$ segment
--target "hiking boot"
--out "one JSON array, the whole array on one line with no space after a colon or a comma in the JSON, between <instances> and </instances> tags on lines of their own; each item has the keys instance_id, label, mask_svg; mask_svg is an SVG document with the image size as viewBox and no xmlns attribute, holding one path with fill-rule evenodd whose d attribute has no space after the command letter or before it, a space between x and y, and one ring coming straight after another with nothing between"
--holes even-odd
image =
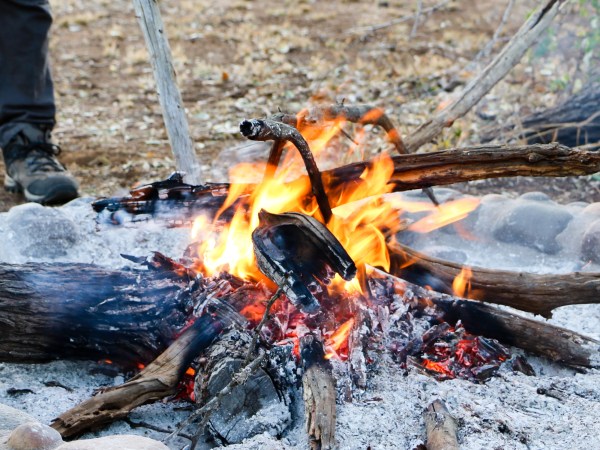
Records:
<instances>
[{"instance_id":1,"label":"hiking boot","mask_svg":"<svg viewBox=\"0 0 600 450\"><path fill-rule=\"evenodd\" d=\"M25 128L12 138L10 142L2 149L6 170L4 185L9 192L22 192L29 201L45 204L62 204L78 197L78 184L56 157L60 154L60 147L50 141L50 130L27 124Z\"/></svg>"}]
</instances>

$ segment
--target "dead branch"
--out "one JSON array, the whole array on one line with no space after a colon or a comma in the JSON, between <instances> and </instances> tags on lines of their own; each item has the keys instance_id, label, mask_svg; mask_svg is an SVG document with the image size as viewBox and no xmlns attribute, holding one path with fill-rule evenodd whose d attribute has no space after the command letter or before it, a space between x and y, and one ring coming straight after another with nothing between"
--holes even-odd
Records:
<instances>
[{"instance_id":1,"label":"dead branch","mask_svg":"<svg viewBox=\"0 0 600 450\"><path fill-rule=\"evenodd\" d=\"M414 152L423 145L431 141L441 133L443 129L449 127L459 118L463 116L509 72L521 59L527 50L547 27L562 8L570 0L550 0L524 23L515 35L485 69L469 82L458 97L448 106L421 125L410 135L404 141L409 153Z\"/></svg>"},{"instance_id":2,"label":"dead branch","mask_svg":"<svg viewBox=\"0 0 600 450\"><path fill-rule=\"evenodd\" d=\"M437 399L430 404L425 411L424 416L427 434L427 440L426 442L427 450L459 450L457 438L457 425L456 420L452 417L445 404L442 400Z\"/></svg>"},{"instance_id":3,"label":"dead branch","mask_svg":"<svg viewBox=\"0 0 600 450\"><path fill-rule=\"evenodd\" d=\"M251 140L264 141L272 140L276 141L290 141L295 145L303 159L311 184L312 192L316 199L326 224L331 218L332 214L328 199L324 189L321 174L307 143L298 130L293 127L283 123L269 120L251 119L253 120L245 120L240 123L240 132L246 137Z\"/></svg>"},{"instance_id":4,"label":"dead branch","mask_svg":"<svg viewBox=\"0 0 600 450\"><path fill-rule=\"evenodd\" d=\"M578 304L600 303L600 273L574 273L545 275L470 267L472 274L469 280L470 288L467 298L498 304L506 305L523 311L539 314L546 318L551 318L553 309L563 306ZM402 278L402 273L415 268L429 272L449 287L462 270L463 265L429 256L396 242L389 242L388 247L391 259L391 273Z\"/></svg>"},{"instance_id":5,"label":"dead branch","mask_svg":"<svg viewBox=\"0 0 600 450\"><path fill-rule=\"evenodd\" d=\"M194 324L190 327L154 361L141 372L125 383L119 386L107 389L101 393L81 403L53 420L51 426L59 432L64 438L77 435L85 431L127 416L131 410L146 403L153 402L175 393L177 385L183 374L191 362L200 352L208 347L223 329L223 323L208 314L197 319Z\"/></svg>"}]
</instances>

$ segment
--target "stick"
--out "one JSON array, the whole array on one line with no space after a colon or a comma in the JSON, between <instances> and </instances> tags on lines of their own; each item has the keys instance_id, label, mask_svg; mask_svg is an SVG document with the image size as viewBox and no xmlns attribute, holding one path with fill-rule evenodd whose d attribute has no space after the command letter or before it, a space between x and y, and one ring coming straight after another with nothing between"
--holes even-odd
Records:
<instances>
[{"instance_id":1,"label":"stick","mask_svg":"<svg viewBox=\"0 0 600 450\"><path fill-rule=\"evenodd\" d=\"M268 120L253 119L241 121L240 130L242 134L249 139L253 140L262 141L272 140L276 141L290 141L296 146L305 164L311 184L312 192L316 199L325 222L328 223L332 215L331 209L323 184L321 173L318 168L308 145L305 140L297 129L284 123Z\"/></svg>"},{"instance_id":2,"label":"stick","mask_svg":"<svg viewBox=\"0 0 600 450\"><path fill-rule=\"evenodd\" d=\"M577 304L600 303L600 273L577 273L543 275L528 273L470 267L472 275L469 280L471 289L465 294L467 298L505 305L524 311L539 314L546 318L552 317L552 310L558 307ZM429 272L448 286L452 285L453 280L461 273L463 265L429 256L396 242L388 243L391 261L391 274L401 277L404 271L410 273L411 269L416 268Z\"/></svg>"},{"instance_id":3,"label":"stick","mask_svg":"<svg viewBox=\"0 0 600 450\"><path fill-rule=\"evenodd\" d=\"M83 402L62 414L52 422L51 427L55 429L65 438L79 434L91 428L99 426L127 416L132 409L146 403L153 402L175 393L177 385L183 374L191 362L200 352L208 347L223 329L223 325L208 314L199 318L164 352L141 372L122 385L111 388Z\"/></svg>"},{"instance_id":4,"label":"stick","mask_svg":"<svg viewBox=\"0 0 600 450\"><path fill-rule=\"evenodd\" d=\"M405 139L405 144L410 154L425 144L432 141L445 128L449 127L459 118L463 116L486 94L519 62L526 51L536 41L539 36L548 26L562 8L570 0L550 0L546 5L530 16L515 35L485 69L474 78L463 90L459 97L448 106L424 123L413 133Z\"/></svg>"},{"instance_id":5,"label":"stick","mask_svg":"<svg viewBox=\"0 0 600 450\"><path fill-rule=\"evenodd\" d=\"M457 425L456 420L452 417L443 401L438 399L432 402L425 411L424 416L427 434L427 450L459 450L457 438Z\"/></svg>"},{"instance_id":6,"label":"stick","mask_svg":"<svg viewBox=\"0 0 600 450\"><path fill-rule=\"evenodd\" d=\"M133 0L136 16L143 33L150 56L158 91L159 99L170 144L175 157L177 170L185 173L185 178L188 183L195 184L201 184L200 168L197 161L181 96L175 80L175 71L173 66L171 52L160 13L157 0Z\"/></svg>"}]
</instances>

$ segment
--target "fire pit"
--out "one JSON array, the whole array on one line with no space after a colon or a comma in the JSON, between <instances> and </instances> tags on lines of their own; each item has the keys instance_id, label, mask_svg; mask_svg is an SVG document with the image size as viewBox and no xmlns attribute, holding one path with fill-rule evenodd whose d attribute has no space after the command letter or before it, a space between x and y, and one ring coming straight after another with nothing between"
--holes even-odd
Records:
<instances>
[{"instance_id":1,"label":"fire pit","mask_svg":"<svg viewBox=\"0 0 600 450\"><path fill-rule=\"evenodd\" d=\"M13 209L2 218L15 251L3 268L2 303L6 341L0 345L2 359L13 362L92 357L112 377L95 383L116 384L86 400L89 391L70 402L71 410L35 413L68 437L126 417L138 406L167 397L197 402L194 412L152 425L151 415L164 405L136 412L118 427L142 426L176 447L201 445L204 440L247 447L274 445L304 448L307 440L312 447L418 447L426 440L423 424L444 417L442 431L466 448L543 445L560 448L561 434L547 431L550 427L573 426L590 441L589 429L581 424L597 421L597 368L600 364L598 336L597 265L587 243L593 243L597 205L558 205L542 195L528 194L512 200L497 196L474 198L449 189L430 190L431 185L499 175L554 174L595 170L599 155L552 145L388 157L320 172L311 156L311 144L322 139L322 121L352 121L354 109L337 107L307 114L295 125L285 118L244 121L241 130L251 138L275 140L262 184L186 185L179 176L134 189L128 197L94 201L95 217L84 200L55 210L30 205ZM288 140L298 147L310 177L291 181L277 168ZM17 383L4 389L2 402L34 409L36 391ZM371 122L382 126L392 141L398 138L380 110L361 109ZM52 244L34 238L44 226L30 220L30 210L53 225ZM559 306L568 306L549 323L490 303L510 306L547 317ZM74 381L46 380L46 388L29 379L28 385L68 392ZM427 440L431 449L439 427L428 425ZM4 371L16 374L25 366L3 363ZM43 255L53 264L21 264ZM123 384L122 369L138 374ZM194 244L184 238L191 226ZM567 236L580 239L567 246Z\"/></svg>"}]
</instances>

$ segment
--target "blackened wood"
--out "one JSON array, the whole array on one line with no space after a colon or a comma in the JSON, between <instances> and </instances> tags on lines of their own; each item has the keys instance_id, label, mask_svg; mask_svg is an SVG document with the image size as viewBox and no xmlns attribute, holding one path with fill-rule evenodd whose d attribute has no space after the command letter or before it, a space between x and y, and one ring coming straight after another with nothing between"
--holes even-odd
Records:
<instances>
[{"instance_id":1,"label":"blackened wood","mask_svg":"<svg viewBox=\"0 0 600 450\"><path fill-rule=\"evenodd\" d=\"M593 144L600 145L600 111L598 107L600 103L600 84L592 83L582 88L581 92L568 98L559 105L545 109L520 119L518 128L512 125L508 126L496 127L484 133L482 137L482 142L488 142L499 137L506 139L514 138L525 139L528 144L557 142L572 147Z\"/></svg>"},{"instance_id":2,"label":"blackened wood","mask_svg":"<svg viewBox=\"0 0 600 450\"><path fill-rule=\"evenodd\" d=\"M307 312L316 312L320 304L311 291L311 287L321 283L327 284L332 276L331 270L349 282L356 274L356 266L344 248L330 231L316 219L301 213L272 214L262 209L259 213L260 224L251 234L258 267L267 277L277 284L294 304Z\"/></svg>"},{"instance_id":3,"label":"blackened wood","mask_svg":"<svg viewBox=\"0 0 600 450\"><path fill-rule=\"evenodd\" d=\"M239 443L245 439L261 433L284 427L280 418L274 417L272 421L252 420L253 416L260 414L266 416L269 410L273 411L279 408L285 408L271 377L263 368L258 367L245 382L231 388L230 392L220 398L217 407L213 408L208 420L212 432L217 434L218 438L228 444ZM210 347L201 360L195 385L196 402L201 405L205 405L218 395L231 382L233 377L246 365L245 359L252 340L249 332L234 329L225 333L219 341ZM253 360L258 356L253 353Z\"/></svg>"},{"instance_id":4,"label":"blackened wood","mask_svg":"<svg viewBox=\"0 0 600 450\"><path fill-rule=\"evenodd\" d=\"M496 339L505 344L514 346L576 369L600 367L600 341L567 329L525 317L503 308L476 301L463 299L429 290L390 275L374 270L370 276L386 276L394 284L399 291L412 291L411 297L416 298L416 308L427 308L433 305L439 309L442 320L454 324L460 320L468 333Z\"/></svg>"},{"instance_id":5,"label":"blackened wood","mask_svg":"<svg viewBox=\"0 0 600 450\"><path fill-rule=\"evenodd\" d=\"M209 313L197 319L192 326L188 327L161 355L138 374L122 385L110 388L83 402L62 414L52 422L51 426L59 432L64 438L74 436L127 416L131 410L138 406L159 400L175 393L178 383L191 362L196 357L213 342L223 329L224 324Z\"/></svg>"},{"instance_id":6,"label":"blackened wood","mask_svg":"<svg viewBox=\"0 0 600 450\"><path fill-rule=\"evenodd\" d=\"M437 399L430 404L425 411L424 416L426 426L427 438L426 444L427 450L459 450L457 438L457 423L448 410L445 404L442 400Z\"/></svg>"},{"instance_id":7,"label":"blackened wood","mask_svg":"<svg viewBox=\"0 0 600 450\"><path fill-rule=\"evenodd\" d=\"M323 343L314 335L310 334L300 338L300 349L304 373L302 379L306 427L309 438L309 443L312 449L331 449L336 448L335 437L336 413L336 385L331 366L324 356Z\"/></svg>"},{"instance_id":8,"label":"blackened wood","mask_svg":"<svg viewBox=\"0 0 600 450\"><path fill-rule=\"evenodd\" d=\"M543 275L530 273L470 267L471 275L469 279L470 289L465 293L465 297L490 303L506 305L524 311L542 315L543 317L550 318L554 309L563 306L578 304L587 304L600 303L600 273L576 273ZM463 265L429 256L396 242L389 242L388 246L391 262L390 273L403 278L416 269L420 272L430 274L450 288L454 279L461 273Z\"/></svg>"},{"instance_id":9,"label":"blackened wood","mask_svg":"<svg viewBox=\"0 0 600 450\"><path fill-rule=\"evenodd\" d=\"M57 359L109 359L122 366L128 367L150 362L166 348L181 331L190 315L192 299L188 290L188 280L169 272L150 270L111 270L87 264L31 264L20 265L0 264L0 360L12 362L36 362Z\"/></svg>"},{"instance_id":10,"label":"blackened wood","mask_svg":"<svg viewBox=\"0 0 600 450\"><path fill-rule=\"evenodd\" d=\"M243 120L240 125L240 130L243 136L251 140L266 141L271 140L276 141L289 141L297 148L305 164L311 186L312 192L316 199L325 223L329 222L332 214L328 199L324 189L322 177L307 143L303 137L297 129L284 123L272 121L267 119Z\"/></svg>"}]
</instances>

